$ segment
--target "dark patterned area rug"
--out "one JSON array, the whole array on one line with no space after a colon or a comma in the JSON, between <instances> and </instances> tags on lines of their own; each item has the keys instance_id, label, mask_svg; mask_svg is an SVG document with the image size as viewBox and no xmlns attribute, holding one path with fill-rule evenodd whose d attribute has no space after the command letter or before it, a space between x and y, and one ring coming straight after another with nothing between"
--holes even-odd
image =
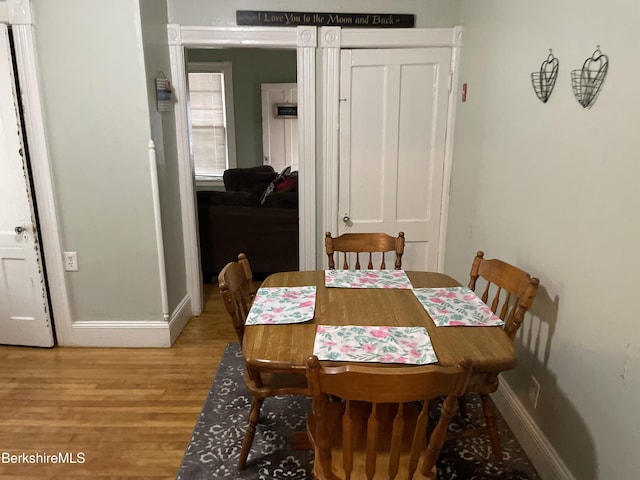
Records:
<instances>
[{"instance_id":1,"label":"dark patterned area rug","mask_svg":"<svg viewBox=\"0 0 640 480\"><path fill-rule=\"evenodd\" d=\"M251 401L244 385L242 355L238 343L230 343L227 347L187 449L177 475L178 480L222 479L237 480L266 480L275 479L298 480L312 480L313 453L309 451L291 451L289 444L290 436L293 431L304 430L307 414L310 409L310 399L298 396L287 396L265 399L255 438L245 469L239 473L237 465ZM503 420L498 417L504 461L496 461L491 454L488 438L482 436L445 445L438 460L438 480L539 480L538 476ZM468 415L474 419L482 419L479 401L468 405ZM450 427L453 431L457 428L455 416Z\"/></svg>"}]
</instances>

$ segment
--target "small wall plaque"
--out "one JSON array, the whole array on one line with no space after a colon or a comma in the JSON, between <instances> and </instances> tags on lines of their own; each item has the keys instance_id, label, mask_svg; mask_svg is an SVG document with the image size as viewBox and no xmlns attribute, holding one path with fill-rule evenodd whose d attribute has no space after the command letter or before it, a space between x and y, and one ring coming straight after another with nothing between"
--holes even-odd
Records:
<instances>
[{"instance_id":1,"label":"small wall plaque","mask_svg":"<svg viewBox=\"0 0 640 480\"><path fill-rule=\"evenodd\" d=\"M274 118L297 118L297 104L274 104Z\"/></svg>"},{"instance_id":2,"label":"small wall plaque","mask_svg":"<svg viewBox=\"0 0 640 480\"><path fill-rule=\"evenodd\" d=\"M156 78L156 93L157 109L159 112L170 111L173 107L173 93L170 82L167 78Z\"/></svg>"},{"instance_id":3,"label":"small wall plaque","mask_svg":"<svg viewBox=\"0 0 640 480\"><path fill-rule=\"evenodd\" d=\"M236 10L236 25L267 26L336 26L356 28L413 28L415 24L415 15L409 14L375 13L343 13L309 12L267 11Z\"/></svg>"}]
</instances>

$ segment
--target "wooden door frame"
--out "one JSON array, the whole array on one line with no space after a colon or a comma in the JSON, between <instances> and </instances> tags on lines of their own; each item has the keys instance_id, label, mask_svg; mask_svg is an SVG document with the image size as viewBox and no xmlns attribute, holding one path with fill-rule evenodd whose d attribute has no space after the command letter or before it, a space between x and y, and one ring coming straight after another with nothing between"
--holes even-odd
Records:
<instances>
[{"instance_id":1,"label":"wooden door frame","mask_svg":"<svg viewBox=\"0 0 640 480\"><path fill-rule=\"evenodd\" d=\"M187 284L187 292L191 300L192 315L199 315L202 310L202 284L197 231L193 165L191 160L187 119L185 57L185 48L243 48L288 48L297 50L299 161L299 270L314 270L316 263L316 159L316 108L315 93L317 31L316 27L303 26L297 27L199 27L171 24L167 26L173 88L176 94L175 112L178 153L183 234Z\"/></svg>"},{"instance_id":2,"label":"wooden door frame","mask_svg":"<svg viewBox=\"0 0 640 480\"><path fill-rule=\"evenodd\" d=\"M453 135L455 120L460 49L462 36L462 27L425 29L344 29L340 27L322 27L319 32L323 77L323 134L322 143L324 155L323 178L324 215L322 221L323 231L338 232L339 138L340 49L372 48L413 48L450 47L452 51L447 124L446 129L445 156L438 258L436 271L442 272L444 260L449 191L453 153Z\"/></svg>"}]
</instances>

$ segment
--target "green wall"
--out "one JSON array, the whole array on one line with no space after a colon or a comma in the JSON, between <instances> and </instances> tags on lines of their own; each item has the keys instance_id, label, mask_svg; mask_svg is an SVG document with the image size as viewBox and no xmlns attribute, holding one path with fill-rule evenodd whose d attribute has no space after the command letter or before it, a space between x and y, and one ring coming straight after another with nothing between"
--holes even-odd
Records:
<instances>
[{"instance_id":1,"label":"green wall","mask_svg":"<svg viewBox=\"0 0 640 480\"><path fill-rule=\"evenodd\" d=\"M577 480L632 479L640 477L640 457L635 453L640 442L640 418L637 414L640 397L640 328L637 318L636 289L640 260L640 224L638 220L640 164L637 153L640 149L640 103L630 89L640 74L638 58L640 3L629 0L604 4L596 0L540 1L463 0L462 17L464 26L460 81L468 85L467 102L458 104L446 250L445 271L455 278L466 279L476 250L484 250L488 258L499 257L539 277L542 285L515 342L519 365L503 376L524 407ZM599 97L590 109L583 109L573 96L570 73L591 56L597 45L609 56L610 68ZM547 57L550 47L561 64L554 92L546 104L537 99L529 77ZM539 381L540 393L537 409L527 398L531 375Z\"/></svg>"},{"instance_id":2,"label":"green wall","mask_svg":"<svg viewBox=\"0 0 640 480\"><path fill-rule=\"evenodd\" d=\"M159 112L156 105L155 78L171 77L171 69L167 44L167 10L159 7L157 0L140 0L140 9L147 89L147 97L152 138L155 144L162 223L164 254L169 313L173 312L187 294L186 279L186 269L184 259L184 245L182 231L182 216L179 183L179 171L177 153L177 146L174 110Z\"/></svg>"},{"instance_id":3,"label":"green wall","mask_svg":"<svg viewBox=\"0 0 640 480\"><path fill-rule=\"evenodd\" d=\"M296 50L252 49L236 48L234 49L191 49L187 51L187 60L193 62L214 62L231 61L232 65L237 163L238 167L248 167L261 165L263 160L262 139L261 96L261 83L296 83L297 61Z\"/></svg>"},{"instance_id":4,"label":"green wall","mask_svg":"<svg viewBox=\"0 0 640 480\"><path fill-rule=\"evenodd\" d=\"M54 184L62 250L78 252L79 271L65 273L73 321L107 321L162 320L162 307L148 153L148 145L151 135L139 7L138 0L116 0L108 2L87 2L83 0L33 0L32 5L36 25L35 32L48 146Z\"/></svg>"}]
</instances>

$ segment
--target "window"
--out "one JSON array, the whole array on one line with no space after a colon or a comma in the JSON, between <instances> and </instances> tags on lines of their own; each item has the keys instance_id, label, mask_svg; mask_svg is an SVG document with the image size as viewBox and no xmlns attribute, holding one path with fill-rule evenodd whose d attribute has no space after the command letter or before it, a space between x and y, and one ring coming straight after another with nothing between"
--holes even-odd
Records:
<instances>
[{"instance_id":1,"label":"window","mask_svg":"<svg viewBox=\"0 0 640 480\"><path fill-rule=\"evenodd\" d=\"M219 182L225 170L236 166L232 84L231 65L230 61L221 63L188 63L188 83L191 126L191 142L194 161L194 167L197 183L202 184Z\"/></svg>"}]
</instances>

